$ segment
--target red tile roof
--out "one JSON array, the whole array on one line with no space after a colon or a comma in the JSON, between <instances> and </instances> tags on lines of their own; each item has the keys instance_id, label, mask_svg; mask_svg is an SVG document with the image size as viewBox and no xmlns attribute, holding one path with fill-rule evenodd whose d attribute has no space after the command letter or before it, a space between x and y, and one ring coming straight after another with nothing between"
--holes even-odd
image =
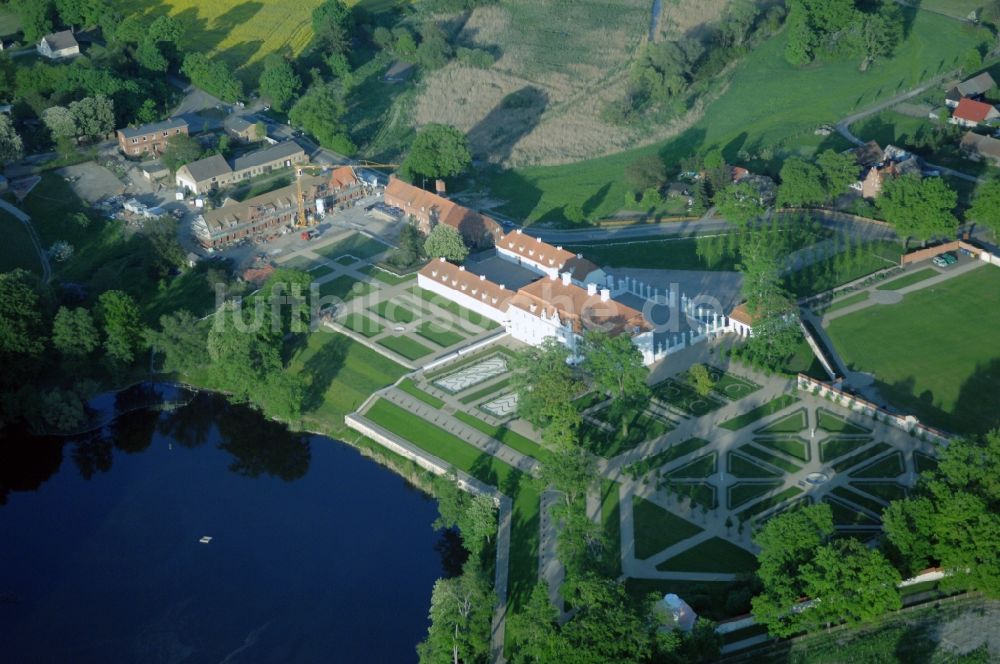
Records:
<instances>
[{"instance_id":1,"label":"red tile roof","mask_svg":"<svg viewBox=\"0 0 1000 664\"><path fill-rule=\"evenodd\" d=\"M611 334L617 334L622 332L647 331L653 329L639 311L614 300L602 300L599 294L590 295L587 290L573 284L564 284L561 279L550 279L544 278L521 288L510 302L510 305L537 315L544 313L548 317L558 312L561 322L571 324L575 332L580 333L590 329L600 328Z\"/></svg>"},{"instance_id":2,"label":"red tile roof","mask_svg":"<svg viewBox=\"0 0 1000 664\"><path fill-rule=\"evenodd\" d=\"M970 122L980 123L992 116L996 116L997 112L995 108L989 104L968 98L962 98L953 113L954 117Z\"/></svg>"},{"instance_id":3,"label":"red tile roof","mask_svg":"<svg viewBox=\"0 0 1000 664\"><path fill-rule=\"evenodd\" d=\"M561 269L568 262L577 258L576 254L561 248L546 243L539 238L532 237L517 230L502 236L496 243L497 247L512 252L524 259L536 262L544 267Z\"/></svg>"},{"instance_id":4,"label":"red tile roof","mask_svg":"<svg viewBox=\"0 0 1000 664\"><path fill-rule=\"evenodd\" d=\"M348 166L341 166L333 170L330 177L330 186L335 189L343 189L359 185L360 183L353 169Z\"/></svg>"}]
</instances>

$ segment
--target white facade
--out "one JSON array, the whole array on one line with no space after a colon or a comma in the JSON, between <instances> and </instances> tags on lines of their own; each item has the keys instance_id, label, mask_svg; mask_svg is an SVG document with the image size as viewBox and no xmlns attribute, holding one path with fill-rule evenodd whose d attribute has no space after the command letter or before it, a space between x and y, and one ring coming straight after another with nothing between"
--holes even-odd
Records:
<instances>
[{"instance_id":1,"label":"white facade","mask_svg":"<svg viewBox=\"0 0 1000 664\"><path fill-rule=\"evenodd\" d=\"M508 323L505 309L508 301L487 295L484 300L484 292L476 289L474 285L465 285L464 291L461 287L457 290L448 283L442 282L420 272L417 281L419 287L439 295L491 320L506 325Z\"/></svg>"}]
</instances>

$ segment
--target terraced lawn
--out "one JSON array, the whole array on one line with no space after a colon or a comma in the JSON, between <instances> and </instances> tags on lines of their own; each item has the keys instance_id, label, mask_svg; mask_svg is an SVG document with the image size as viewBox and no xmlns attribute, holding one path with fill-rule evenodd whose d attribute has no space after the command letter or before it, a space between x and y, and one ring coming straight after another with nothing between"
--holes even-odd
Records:
<instances>
[{"instance_id":1,"label":"terraced lawn","mask_svg":"<svg viewBox=\"0 0 1000 664\"><path fill-rule=\"evenodd\" d=\"M370 338L378 334L384 330L384 326L368 317L359 313L352 313L340 321L343 326L366 337Z\"/></svg>"},{"instance_id":2,"label":"terraced lawn","mask_svg":"<svg viewBox=\"0 0 1000 664\"><path fill-rule=\"evenodd\" d=\"M392 351L409 360L415 360L425 356L433 352L432 350L414 340L408 336L385 336L376 343Z\"/></svg>"}]
</instances>

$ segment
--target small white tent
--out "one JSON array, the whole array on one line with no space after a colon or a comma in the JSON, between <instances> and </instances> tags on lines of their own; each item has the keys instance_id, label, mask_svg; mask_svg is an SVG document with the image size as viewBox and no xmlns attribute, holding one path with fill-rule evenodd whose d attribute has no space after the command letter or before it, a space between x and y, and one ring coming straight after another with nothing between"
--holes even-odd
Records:
<instances>
[{"instance_id":1,"label":"small white tent","mask_svg":"<svg viewBox=\"0 0 1000 664\"><path fill-rule=\"evenodd\" d=\"M697 619L697 615L693 610L685 601L675 594L669 592L656 607L658 613L660 613L664 624L664 628L669 629L677 629L681 631L688 632L692 630Z\"/></svg>"}]
</instances>

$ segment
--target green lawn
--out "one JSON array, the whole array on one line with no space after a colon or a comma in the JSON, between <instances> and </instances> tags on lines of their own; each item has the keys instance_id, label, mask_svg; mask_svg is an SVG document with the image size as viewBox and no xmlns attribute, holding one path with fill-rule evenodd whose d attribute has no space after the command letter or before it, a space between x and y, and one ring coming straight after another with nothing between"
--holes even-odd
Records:
<instances>
[{"instance_id":1,"label":"green lawn","mask_svg":"<svg viewBox=\"0 0 1000 664\"><path fill-rule=\"evenodd\" d=\"M938 461L934 457L915 451L913 455L916 468L919 473L928 472L938 469Z\"/></svg>"},{"instance_id":2,"label":"green lawn","mask_svg":"<svg viewBox=\"0 0 1000 664\"><path fill-rule=\"evenodd\" d=\"M0 210L0 231L4 237L4 241L0 250L0 272L6 272L18 268L26 269L41 276L41 265L27 230L21 222L5 211Z\"/></svg>"},{"instance_id":3,"label":"green lawn","mask_svg":"<svg viewBox=\"0 0 1000 664\"><path fill-rule=\"evenodd\" d=\"M960 433L981 433L1000 425L1000 410L994 406L1000 402L1000 344L996 343L1000 320L1000 269L984 266L969 273L907 295L900 304L866 309L832 321L827 331L840 354L852 369L875 373L877 390L891 403L926 423Z\"/></svg>"},{"instance_id":4,"label":"green lawn","mask_svg":"<svg viewBox=\"0 0 1000 664\"><path fill-rule=\"evenodd\" d=\"M394 323L409 323L414 321L416 317L412 311L404 306L393 300L383 300L376 305L369 307L369 310Z\"/></svg>"},{"instance_id":5,"label":"green lawn","mask_svg":"<svg viewBox=\"0 0 1000 664\"><path fill-rule=\"evenodd\" d=\"M862 494L845 487L836 487L831 492L831 494L860 507L867 509L877 515L880 515L885 506L880 502Z\"/></svg>"},{"instance_id":6,"label":"green lawn","mask_svg":"<svg viewBox=\"0 0 1000 664\"><path fill-rule=\"evenodd\" d=\"M807 427L807 418L805 409L803 408L782 417L766 426L755 430L754 434L786 434L797 433Z\"/></svg>"},{"instance_id":7,"label":"green lawn","mask_svg":"<svg viewBox=\"0 0 1000 664\"><path fill-rule=\"evenodd\" d=\"M742 454L755 457L777 468L779 468L789 473L793 473L798 471L801 467L782 457L774 454L750 444L746 444L737 449Z\"/></svg>"},{"instance_id":8,"label":"green lawn","mask_svg":"<svg viewBox=\"0 0 1000 664\"><path fill-rule=\"evenodd\" d=\"M326 297L333 296L339 298L344 301L348 301L356 297L364 295L375 289L373 285L359 281L347 275L342 275L332 280L319 285L319 293L321 297Z\"/></svg>"},{"instance_id":9,"label":"green lawn","mask_svg":"<svg viewBox=\"0 0 1000 664\"><path fill-rule=\"evenodd\" d=\"M716 472L717 464L717 452L713 451L708 454L698 457L678 468L668 473L665 477L676 479L686 478L689 479L698 479L708 477Z\"/></svg>"},{"instance_id":10,"label":"green lawn","mask_svg":"<svg viewBox=\"0 0 1000 664\"><path fill-rule=\"evenodd\" d=\"M810 446L809 442L801 438L796 437L778 438L758 438L753 439L755 443L760 446L787 454L804 462L808 462L811 458Z\"/></svg>"},{"instance_id":11,"label":"green lawn","mask_svg":"<svg viewBox=\"0 0 1000 664\"><path fill-rule=\"evenodd\" d=\"M699 438L691 438L675 444L663 451L640 461L630 466L625 470L631 475L637 478L676 459L699 449L704 446L709 444L709 441Z\"/></svg>"},{"instance_id":12,"label":"green lawn","mask_svg":"<svg viewBox=\"0 0 1000 664\"><path fill-rule=\"evenodd\" d=\"M606 458L612 457L622 453L646 441L662 436L674 428L673 424L666 422L658 417L651 416L640 411L636 411L630 415L630 420L627 432L624 436L620 423L616 422L607 422L611 425L612 431L604 430L585 421L580 428L580 437L586 447L594 453ZM595 412L593 416L600 418L608 409Z\"/></svg>"},{"instance_id":13,"label":"green lawn","mask_svg":"<svg viewBox=\"0 0 1000 664\"><path fill-rule=\"evenodd\" d=\"M387 401L379 400L366 413L369 419L455 467L466 472L487 484L498 487L513 500L512 531L510 557L509 596L515 611L524 604L537 581L540 496L531 478L503 462L478 450L450 433Z\"/></svg>"},{"instance_id":14,"label":"green lawn","mask_svg":"<svg viewBox=\"0 0 1000 664\"><path fill-rule=\"evenodd\" d=\"M374 336L383 331L384 326L368 317L359 313L351 313L339 322L345 327L364 336L369 338Z\"/></svg>"},{"instance_id":15,"label":"green lawn","mask_svg":"<svg viewBox=\"0 0 1000 664\"><path fill-rule=\"evenodd\" d=\"M416 273L413 273L401 276L377 266L369 265L361 269L362 272L371 276L377 280L390 285L396 285L416 278Z\"/></svg>"},{"instance_id":16,"label":"green lawn","mask_svg":"<svg viewBox=\"0 0 1000 664\"><path fill-rule=\"evenodd\" d=\"M803 492L799 487L790 487L773 496L761 500L745 510L739 513L739 519L745 521L771 508L791 499Z\"/></svg>"},{"instance_id":17,"label":"green lawn","mask_svg":"<svg viewBox=\"0 0 1000 664\"><path fill-rule=\"evenodd\" d=\"M719 424L722 427L734 431L741 429L758 420L782 410L797 402L797 398L788 394L784 394L754 409Z\"/></svg>"},{"instance_id":18,"label":"green lawn","mask_svg":"<svg viewBox=\"0 0 1000 664\"><path fill-rule=\"evenodd\" d=\"M685 481L665 480L660 487L666 487L675 494L689 498L694 505L702 506L706 509L714 509L718 506L716 495L716 489L714 485L706 482L695 482Z\"/></svg>"},{"instance_id":19,"label":"green lawn","mask_svg":"<svg viewBox=\"0 0 1000 664\"><path fill-rule=\"evenodd\" d=\"M761 478L780 477L781 473L762 466L751 460L741 455L730 452L727 455L727 472L739 478Z\"/></svg>"},{"instance_id":20,"label":"green lawn","mask_svg":"<svg viewBox=\"0 0 1000 664\"><path fill-rule=\"evenodd\" d=\"M722 573L749 573L757 569L757 560L753 554L719 537L713 537L659 564L656 569L663 571L715 572Z\"/></svg>"},{"instance_id":21,"label":"green lawn","mask_svg":"<svg viewBox=\"0 0 1000 664\"><path fill-rule=\"evenodd\" d=\"M534 441L522 435L503 425L494 426L470 414L459 411L454 414L455 418L489 436L501 442L524 455L531 457L543 462L548 461L551 457L551 453Z\"/></svg>"},{"instance_id":22,"label":"green lawn","mask_svg":"<svg viewBox=\"0 0 1000 664\"><path fill-rule=\"evenodd\" d=\"M820 443L820 458L821 462L827 462L849 453L871 442L872 438L845 438L835 437L824 440Z\"/></svg>"},{"instance_id":23,"label":"green lawn","mask_svg":"<svg viewBox=\"0 0 1000 664\"><path fill-rule=\"evenodd\" d=\"M731 510L749 501L765 494L781 486L782 481L766 481L768 482L745 483L742 482L731 485L728 489L728 501L727 506Z\"/></svg>"},{"instance_id":24,"label":"green lawn","mask_svg":"<svg viewBox=\"0 0 1000 664\"><path fill-rule=\"evenodd\" d=\"M823 408L817 409L817 424L819 429L831 433L835 433L847 435L865 435L871 433L871 429L862 426L851 422L841 416Z\"/></svg>"},{"instance_id":25,"label":"green lawn","mask_svg":"<svg viewBox=\"0 0 1000 664\"><path fill-rule=\"evenodd\" d=\"M787 31L755 48L735 70L726 92L709 104L701 120L679 136L664 143L600 158L561 166L531 167L492 173L485 178L494 196L507 201L503 213L530 223L547 219L562 220L562 210L569 204L581 205L590 218L606 217L621 208L625 193L623 174L626 166L642 154L660 153L673 167L684 157L716 145L732 160L741 148L782 147L789 152L798 152L798 144L817 145L813 131L822 123L833 123L853 112L909 88L938 73L954 68L971 46L965 26L927 12L904 10L913 20L907 39L895 49L894 58L879 61L865 73L858 70L858 58L799 67L790 66L783 57ZM837 148L841 143L833 136L823 142Z\"/></svg>"},{"instance_id":26,"label":"green lawn","mask_svg":"<svg viewBox=\"0 0 1000 664\"><path fill-rule=\"evenodd\" d=\"M353 256L348 255L337 257L334 262L344 266L354 265L359 260Z\"/></svg>"},{"instance_id":27,"label":"green lawn","mask_svg":"<svg viewBox=\"0 0 1000 664\"><path fill-rule=\"evenodd\" d=\"M904 472L904 466L901 452L898 451L890 455L851 473L851 477L867 478L896 477Z\"/></svg>"},{"instance_id":28,"label":"green lawn","mask_svg":"<svg viewBox=\"0 0 1000 664\"><path fill-rule=\"evenodd\" d=\"M896 279L895 279L877 286L877 290L898 290L917 283L926 279L936 276L941 273L932 268L925 268Z\"/></svg>"},{"instance_id":29,"label":"green lawn","mask_svg":"<svg viewBox=\"0 0 1000 664\"><path fill-rule=\"evenodd\" d=\"M817 313L824 314L831 313L838 310L867 301L870 296L870 292L865 290L840 299L826 306L817 309Z\"/></svg>"},{"instance_id":30,"label":"green lawn","mask_svg":"<svg viewBox=\"0 0 1000 664\"><path fill-rule=\"evenodd\" d=\"M318 423L328 427L333 422L339 428L344 416L356 410L367 397L377 390L395 382L407 371L404 367L344 335L331 332L322 328L310 335L306 345L291 359L290 370L304 373L309 381L303 407L303 420L309 424Z\"/></svg>"},{"instance_id":31,"label":"green lawn","mask_svg":"<svg viewBox=\"0 0 1000 664\"><path fill-rule=\"evenodd\" d=\"M879 524L878 520L865 513L859 511L839 501L828 496L823 498L823 502L830 506L833 517L833 522L835 526L844 526L848 527L853 526L875 525Z\"/></svg>"},{"instance_id":32,"label":"green lawn","mask_svg":"<svg viewBox=\"0 0 1000 664\"><path fill-rule=\"evenodd\" d=\"M850 483L851 486L860 491L870 494L888 502L905 498L907 494L906 488L901 485L894 482L887 482L859 481Z\"/></svg>"},{"instance_id":33,"label":"green lawn","mask_svg":"<svg viewBox=\"0 0 1000 664\"><path fill-rule=\"evenodd\" d=\"M647 558L664 549L680 542L701 532L703 529L667 511L655 504L637 496L633 496L633 515L635 535L635 556L639 559Z\"/></svg>"},{"instance_id":34,"label":"green lawn","mask_svg":"<svg viewBox=\"0 0 1000 664\"><path fill-rule=\"evenodd\" d=\"M653 393L656 398L696 417L703 416L721 407L725 404L713 395L701 396L690 385L671 379L667 379L653 388Z\"/></svg>"},{"instance_id":35,"label":"green lawn","mask_svg":"<svg viewBox=\"0 0 1000 664\"><path fill-rule=\"evenodd\" d=\"M345 238L323 247L314 250L315 253L324 257L335 260L345 255L349 255L361 259L368 259L390 248L387 245L359 233L355 233Z\"/></svg>"},{"instance_id":36,"label":"green lawn","mask_svg":"<svg viewBox=\"0 0 1000 664\"><path fill-rule=\"evenodd\" d=\"M709 370L715 382L712 389L715 393L734 401L741 399L751 394L761 387L749 380L722 371L714 367L709 367Z\"/></svg>"},{"instance_id":37,"label":"green lawn","mask_svg":"<svg viewBox=\"0 0 1000 664\"><path fill-rule=\"evenodd\" d=\"M866 450L854 455L843 459L833 464L832 467L836 472L842 472L846 470L884 453L892 449L890 445L880 441Z\"/></svg>"},{"instance_id":38,"label":"green lawn","mask_svg":"<svg viewBox=\"0 0 1000 664\"><path fill-rule=\"evenodd\" d=\"M407 378L399 382L397 387L401 390L436 409L441 409L445 404L445 402L419 388L411 378Z\"/></svg>"},{"instance_id":39,"label":"green lawn","mask_svg":"<svg viewBox=\"0 0 1000 664\"><path fill-rule=\"evenodd\" d=\"M423 345L406 335L384 337L376 343L392 351L409 360L415 360L425 356L433 352L432 350Z\"/></svg>"},{"instance_id":40,"label":"green lawn","mask_svg":"<svg viewBox=\"0 0 1000 664\"><path fill-rule=\"evenodd\" d=\"M621 574L621 567L620 542L621 538L620 525L620 506L619 483L604 479L601 483L601 494L602 520L610 549L607 557L613 562L611 572L613 577Z\"/></svg>"},{"instance_id":41,"label":"green lawn","mask_svg":"<svg viewBox=\"0 0 1000 664\"><path fill-rule=\"evenodd\" d=\"M459 343L465 340L465 336L456 332L452 329L453 326L444 322L434 320L430 320L422 323L417 326L414 331L420 336L441 347L448 347Z\"/></svg>"}]
</instances>

